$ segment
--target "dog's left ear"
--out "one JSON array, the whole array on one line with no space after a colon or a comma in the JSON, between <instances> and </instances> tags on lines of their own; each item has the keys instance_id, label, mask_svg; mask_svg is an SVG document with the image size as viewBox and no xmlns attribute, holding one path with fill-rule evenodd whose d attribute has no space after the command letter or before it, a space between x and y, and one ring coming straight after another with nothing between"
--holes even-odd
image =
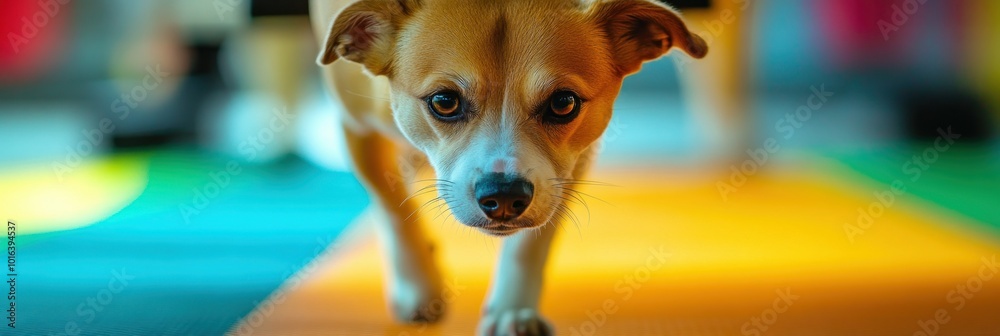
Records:
<instances>
[{"instance_id":1,"label":"dog's left ear","mask_svg":"<svg viewBox=\"0 0 1000 336\"><path fill-rule=\"evenodd\" d=\"M340 58L362 64L371 72L376 75L385 74L391 62L392 51L396 43L396 34L403 22L419 4L419 0L361 0L349 6L339 13L332 24L328 36L318 59L319 65L329 65Z\"/></svg>"},{"instance_id":2,"label":"dog's left ear","mask_svg":"<svg viewBox=\"0 0 1000 336\"><path fill-rule=\"evenodd\" d=\"M678 13L665 5L651 0L599 0L593 5L591 13L598 25L604 29L611 45L611 50L623 75L627 75L638 71L643 63L661 57L675 47L679 48L694 58L702 58L708 53L708 47L705 41L699 36L690 32Z\"/></svg>"}]
</instances>

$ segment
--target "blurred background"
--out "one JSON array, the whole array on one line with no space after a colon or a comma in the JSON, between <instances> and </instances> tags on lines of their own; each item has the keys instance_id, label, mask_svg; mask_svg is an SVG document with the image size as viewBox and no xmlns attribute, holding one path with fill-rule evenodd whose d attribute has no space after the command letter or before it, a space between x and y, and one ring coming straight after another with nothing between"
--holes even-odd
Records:
<instances>
[{"instance_id":1,"label":"blurred background","mask_svg":"<svg viewBox=\"0 0 1000 336\"><path fill-rule=\"evenodd\" d=\"M554 250L542 309L563 334L841 334L997 334L1000 328L1000 283L990 283L982 269L1000 248L1000 140L1000 2L989 0L698 0L673 2L713 50L700 62L674 52L626 80L593 179L618 185L613 188L592 187ZM477 236L444 216L424 219L442 242L446 273L464 288L444 326L408 328L390 323L382 302L380 259L364 224L368 197L350 172L338 126L338 108L321 83L315 59L318 52L305 1L197 0L0 0L0 215L17 225L17 327L1 334L302 334L470 334L500 241ZM649 249L665 248L672 256L625 299L617 281L640 271ZM801 293L801 300L773 321L767 315L777 289ZM608 299L622 308L594 318ZM952 290L977 288L958 305ZM424 167L404 167L415 175L433 174ZM947 323L934 317L942 310L950 315Z\"/></svg>"}]
</instances>

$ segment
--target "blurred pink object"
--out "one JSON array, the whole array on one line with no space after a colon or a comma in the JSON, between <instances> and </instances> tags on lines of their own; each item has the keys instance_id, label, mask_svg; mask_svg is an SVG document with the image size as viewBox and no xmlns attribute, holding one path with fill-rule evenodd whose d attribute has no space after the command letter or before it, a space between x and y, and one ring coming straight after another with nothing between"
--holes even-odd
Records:
<instances>
[{"instance_id":1,"label":"blurred pink object","mask_svg":"<svg viewBox=\"0 0 1000 336\"><path fill-rule=\"evenodd\" d=\"M71 4L70 0L40 0L36 1L0 0L0 31L3 35L3 43L0 43L0 80L9 81L24 81L39 77L59 59L58 54L64 49L67 21L70 17Z\"/></svg>"},{"instance_id":2,"label":"blurred pink object","mask_svg":"<svg viewBox=\"0 0 1000 336\"><path fill-rule=\"evenodd\" d=\"M819 18L822 31L830 54L837 65L848 67L862 67L872 65L896 64L901 61L913 58L915 49L920 47L920 39L946 37L946 41L934 41L934 45L943 46L953 59L957 59L964 43L962 35L964 17L967 13L967 1L954 0L943 3L932 3L927 0L825 0L814 2L813 8L815 17ZM927 27L927 23L943 23L946 30L943 34L934 36L921 35ZM931 28L937 31L942 27L936 26Z\"/></svg>"}]
</instances>

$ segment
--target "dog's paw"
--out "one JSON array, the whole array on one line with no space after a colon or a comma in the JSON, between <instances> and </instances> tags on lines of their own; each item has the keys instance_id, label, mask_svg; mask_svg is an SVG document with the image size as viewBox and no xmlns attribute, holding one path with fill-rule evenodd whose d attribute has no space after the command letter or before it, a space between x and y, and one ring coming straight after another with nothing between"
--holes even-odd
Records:
<instances>
[{"instance_id":1,"label":"dog's paw","mask_svg":"<svg viewBox=\"0 0 1000 336\"><path fill-rule=\"evenodd\" d=\"M418 323L434 323L439 321L443 316L446 310L446 303L442 296L441 285L437 283L432 283L424 284L417 282L412 282L402 279L397 279L390 289L389 303L391 312L396 321L407 324Z\"/></svg>"},{"instance_id":2,"label":"dog's paw","mask_svg":"<svg viewBox=\"0 0 1000 336\"><path fill-rule=\"evenodd\" d=\"M502 309L485 314L479 324L477 331L477 335L482 336L545 336L554 335L553 329L539 314L536 309L524 308L514 308L512 309Z\"/></svg>"}]
</instances>

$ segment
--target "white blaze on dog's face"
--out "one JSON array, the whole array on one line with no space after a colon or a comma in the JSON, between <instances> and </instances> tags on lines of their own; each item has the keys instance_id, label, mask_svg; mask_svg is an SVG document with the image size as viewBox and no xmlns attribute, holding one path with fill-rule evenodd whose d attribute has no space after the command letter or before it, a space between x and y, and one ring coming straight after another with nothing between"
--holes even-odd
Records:
<instances>
[{"instance_id":1,"label":"white blaze on dog's face","mask_svg":"<svg viewBox=\"0 0 1000 336\"><path fill-rule=\"evenodd\" d=\"M344 10L335 22L325 50L319 61L327 65L340 57L364 64L372 74L388 76L392 91L392 106L397 124L405 136L428 157L440 180L439 189L457 220L488 233L501 236L547 224L567 197L557 183L563 179L572 179L579 159L603 133L612 117L612 108L624 77L639 70L643 62L660 57L675 46L695 57L703 57L708 50L701 38L689 32L674 10L648 0L611 0L590 2L573 0L422 0L363 0Z\"/></svg>"}]
</instances>

